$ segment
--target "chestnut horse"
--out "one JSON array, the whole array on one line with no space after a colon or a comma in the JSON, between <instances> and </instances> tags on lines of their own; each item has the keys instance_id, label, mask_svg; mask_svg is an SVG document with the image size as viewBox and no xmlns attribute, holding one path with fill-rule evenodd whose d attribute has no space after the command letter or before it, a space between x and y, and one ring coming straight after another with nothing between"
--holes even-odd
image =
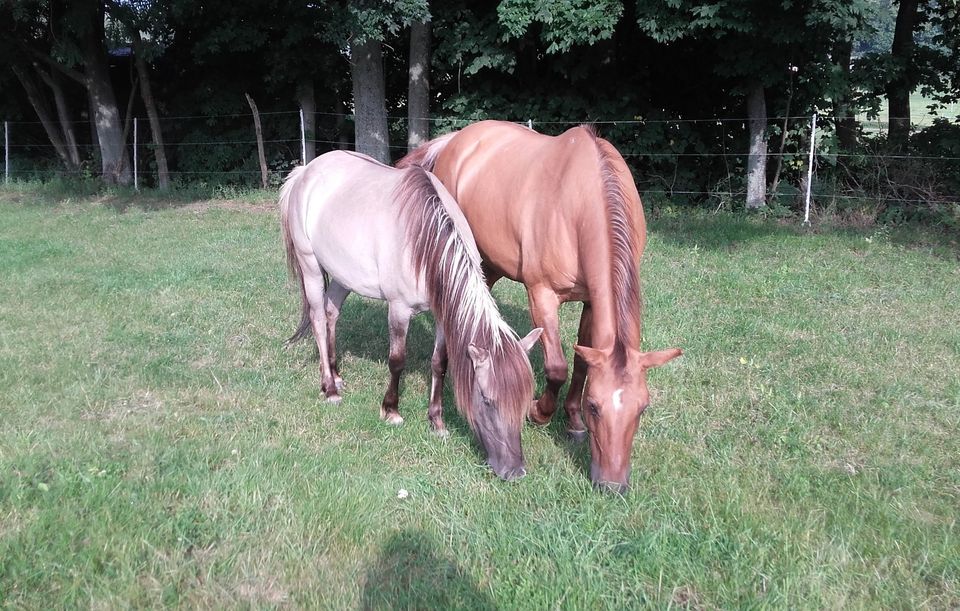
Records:
<instances>
[{"instance_id":1,"label":"chestnut horse","mask_svg":"<svg viewBox=\"0 0 960 611\"><path fill-rule=\"evenodd\" d=\"M431 309L437 320L428 418L437 433L447 433L441 416L442 387L447 365L447 343L457 405L486 450L490 467L505 480L525 474L520 439L522 422L534 392L533 374L526 353L541 333L537 328L521 341L502 318L485 283L479 255L468 226L455 202L436 178L419 167L400 171L357 153L334 150L291 172L280 192L281 221L288 265L302 292L302 323L289 341L301 339L313 331L319 351L322 387L329 402L339 402L342 383L336 367L335 346L336 324L343 301L350 292L387 301L390 339L389 367L391 378L381 406L381 417L393 425L403 423L398 410L399 381L404 366L408 323L413 314Z\"/></svg>"},{"instance_id":2,"label":"chestnut horse","mask_svg":"<svg viewBox=\"0 0 960 611\"><path fill-rule=\"evenodd\" d=\"M536 424L548 423L556 409L558 393L568 374L559 334L558 306L566 301L583 301L570 390L565 401L569 433L578 441L591 434L591 478L596 486L622 492L628 488L631 450L640 415L649 406L646 371L683 354L680 349L641 352L641 304L639 265L647 236L641 201L630 171L617 149L586 126L575 127L554 138L509 122L483 121L426 143L399 162L398 167L421 166L433 172L453 194L470 225L482 257L490 285L503 275L526 285L532 320L545 330L541 338L545 354L546 388L528 415ZM586 408L586 430L580 404Z\"/></svg>"}]
</instances>

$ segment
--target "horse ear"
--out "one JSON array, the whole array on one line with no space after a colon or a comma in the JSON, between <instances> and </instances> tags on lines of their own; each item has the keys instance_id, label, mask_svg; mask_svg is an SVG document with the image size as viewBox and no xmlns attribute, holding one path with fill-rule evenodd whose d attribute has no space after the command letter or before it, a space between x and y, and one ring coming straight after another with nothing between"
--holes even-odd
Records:
<instances>
[{"instance_id":1,"label":"horse ear","mask_svg":"<svg viewBox=\"0 0 960 611\"><path fill-rule=\"evenodd\" d=\"M523 348L525 352L529 352L532 348L543 332L543 328L536 328L531 331L523 338L520 341L520 343Z\"/></svg>"},{"instance_id":2,"label":"horse ear","mask_svg":"<svg viewBox=\"0 0 960 611\"><path fill-rule=\"evenodd\" d=\"M640 362L643 367L648 368L659 367L676 358L682 355L683 351L677 347L665 350L641 353L640 358Z\"/></svg>"},{"instance_id":3,"label":"horse ear","mask_svg":"<svg viewBox=\"0 0 960 611\"><path fill-rule=\"evenodd\" d=\"M574 350L589 366L599 366L606 360L607 356L602 350L580 345L574 345Z\"/></svg>"},{"instance_id":4,"label":"horse ear","mask_svg":"<svg viewBox=\"0 0 960 611\"><path fill-rule=\"evenodd\" d=\"M488 364L489 360L489 351L483 348L479 347L472 343L468 344L468 352L475 369L477 369Z\"/></svg>"}]
</instances>

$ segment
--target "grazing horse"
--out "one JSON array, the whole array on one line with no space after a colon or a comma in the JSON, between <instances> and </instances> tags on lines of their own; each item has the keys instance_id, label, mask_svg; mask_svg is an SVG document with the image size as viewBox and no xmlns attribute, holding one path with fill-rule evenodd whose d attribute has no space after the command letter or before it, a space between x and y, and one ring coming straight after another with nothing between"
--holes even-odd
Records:
<instances>
[{"instance_id":1,"label":"grazing horse","mask_svg":"<svg viewBox=\"0 0 960 611\"><path fill-rule=\"evenodd\" d=\"M545 354L546 389L528 414L534 423L546 424L555 412L558 392L567 378L567 363L560 343L558 311L561 302L583 301L571 386L565 402L569 434L580 441L591 433L591 479L597 486L624 493L629 484L630 454L640 415L649 406L646 371L683 354L680 349L641 352L641 304L639 264L647 235L641 202L629 168L615 148L583 125L553 138L509 122L483 121L426 143L399 162L398 167L418 165L433 172L453 194L468 221L481 254L489 284L504 276L525 284L534 325L545 329L541 338ZM586 430L580 405L585 406Z\"/></svg>"},{"instance_id":2,"label":"grazing horse","mask_svg":"<svg viewBox=\"0 0 960 611\"><path fill-rule=\"evenodd\" d=\"M479 254L463 215L441 182L420 167L400 171L357 153L334 150L291 172L280 192L281 222L289 269L301 288L302 306L301 324L289 341L295 341L313 333L319 350L322 387L329 402L339 402L342 383L337 370L335 344L336 324L343 301L350 292L387 301L390 339L389 366L391 377L381 407L381 417L393 425L403 423L398 410L399 381L405 362L405 345L409 319L418 312L432 310L437 320L428 417L435 432L446 434L440 406L448 355L457 405L485 448L490 466L504 480L525 475L520 439L523 418L534 392L533 374L526 353L541 334L537 328L521 341L502 318L484 280Z\"/></svg>"}]
</instances>

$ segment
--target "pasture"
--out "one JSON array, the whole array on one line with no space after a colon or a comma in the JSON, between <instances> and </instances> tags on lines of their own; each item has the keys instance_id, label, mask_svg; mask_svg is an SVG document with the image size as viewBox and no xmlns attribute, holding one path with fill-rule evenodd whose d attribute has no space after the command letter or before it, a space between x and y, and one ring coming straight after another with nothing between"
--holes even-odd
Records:
<instances>
[{"instance_id":1,"label":"pasture","mask_svg":"<svg viewBox=\"0 0 960 611\"><path fill-rule=\"evenodd\" d=\"M315 346L307 342L283 349L299 315L298 296L287 283L276 213L268 197L237 205L191 205L121 194L73 199L21 184L0 192L0 605L21 608L134 606L384 608L954 608L960 605L960 323L960 266L955 243L896 230L803 230L763 219L696 213L653 214L643 270L645 349L682 346L686 355L649 375L652 400L634 444L632 489L626 497L595 493L589 484L587 448L565 440L562 409L547 428L524 427L528 476L507 484L486 468L447 386L444 414L452 435L443 441L430 433L426 417L433 321L425 314L413 321L400 408L407 421L397 429L380 422L377 409L388 377L386 308L352 295L344 306L339 337L345 400L336 407L321 401ZM494 290L505 316L521 335L530 329L525 296L518 285L503 281ZM578 306L566 306L563 320L567 354L575 331ZM532 362L542 387L542 355L535 347Z\"/></svg>"}]
</instances>

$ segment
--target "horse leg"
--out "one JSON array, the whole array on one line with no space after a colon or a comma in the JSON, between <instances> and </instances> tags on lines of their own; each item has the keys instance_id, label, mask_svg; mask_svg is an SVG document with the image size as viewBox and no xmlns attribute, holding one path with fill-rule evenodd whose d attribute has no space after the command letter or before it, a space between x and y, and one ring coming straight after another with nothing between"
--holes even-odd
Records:
<instances>
[{"instance_id":1,"label":"horse leg","mask_svg":"<svg viewBox=\"0 0 960 611\"><path fill-rule=\"evenodd\" d=\"M559 391L565 382L567 374L567 363L562 350L559 333L559 321L558 312L560 303L558 297L552 290L544 288L529 288L528 293L531 315L535 327L544 329L540 339L544 350L545 372L547 383L543 393L533 405L529 417L535 424L547 424L556 410Z\"/></svg>"},{"instance_id":2,"label":"horse leg","mask_svg":"<svg viewBox=\"0 0 960 611\"><path fill-rule=\"evenodd\" d=\"M326 291L326 310L328 350L329 359L335 386L338 391L342 389L344 385L343 381L339 373L336 352L336 327L343 301L348 295L350 291L334 280L331 280Z\"/></svg>"},{"instance_id":3,"label":"horse leg","mask_svg":"<svg viewBox=\"0 0 960 611\"><path fill-rule=\"evenodd\" d=\"M587 372L587 364L580 356L575 354L573 370L570 386L565 401L565 409L568 418L567 431L569 436L576 441L581 442L586 439L587 431L582 418L581 409L582 398ZM592 308L589 302L584 302L579 325L578 338L578 345L585 346L590 346L590 328L592 316Z\"/></svg>"},{"instance_id":4,"label":"horse leg","mask_svg":"<svg viewBox=\"0 0 960 611\"><path fill-rule=\"evenodd\" d=\"M381 418L393 425L400 425L404 420L398 411L400 378L405 365L406 340L409 321L414 312L402 304L390 303L388 307L388 314L390 341L390 349L388 361L391 378L381 406Z\"/></svg>"},{"instance_id":5,"label":"horse leg","mask_svg":"<svg viewBox=\"0 0 960 611\"><path fill-rule=\"evenodd\" d=\"M445 337L441 328L437 323L434 349L431 361L432 376L428 418L435 433L442 437L446 437L448 432L442 419L442 397L444 380L447 368L447 354Z\"/></svg>"},{"instance_id":6,"label":"horse leg","mask_svg":"<svg viewBox=\"0 0 960 611\"><path fill-rule=\"evenodd\" d=\"M326 293L323 272L316 260L312 257L301 257L300 262L303 273L302 277L305 296L309 304L311 324L319 352L320 358L321 388L325 393L327 401L333 403L339 403L341 398L338 392L330 365L329 352L329 344L327 340L327 320L325 306Z\"/></svg>"}]
</instances>

